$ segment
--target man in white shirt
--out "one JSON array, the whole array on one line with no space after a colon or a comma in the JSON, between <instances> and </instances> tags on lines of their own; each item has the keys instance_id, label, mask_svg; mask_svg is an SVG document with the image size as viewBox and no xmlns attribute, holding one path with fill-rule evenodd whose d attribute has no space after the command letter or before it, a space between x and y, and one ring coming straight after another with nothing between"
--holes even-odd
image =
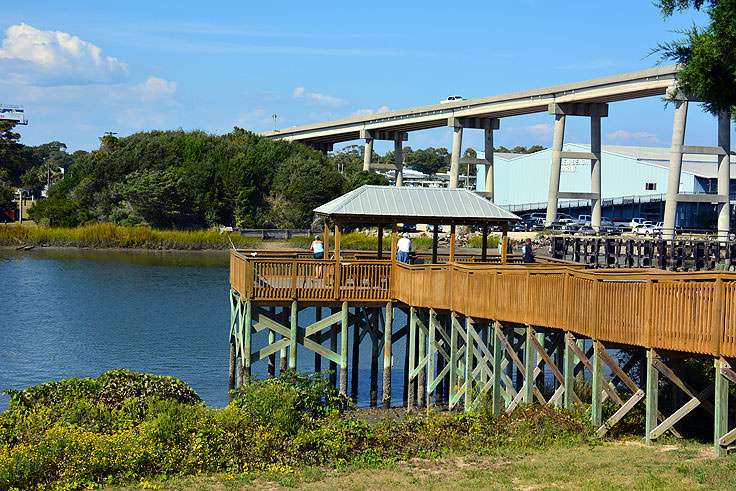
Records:
<instances>
[{"instance_id":1,"label":"man in white shirt","mask_svg":"<svg viewBox=\"0 0 736 491\"><path fill-rule=\"evenodd\" d=\"M403 233L401 238L397 242L398 251L397 256L397 261L409 264L409 254L411 250L411 242L407 233Z\"/></svg>"}]
</instances>

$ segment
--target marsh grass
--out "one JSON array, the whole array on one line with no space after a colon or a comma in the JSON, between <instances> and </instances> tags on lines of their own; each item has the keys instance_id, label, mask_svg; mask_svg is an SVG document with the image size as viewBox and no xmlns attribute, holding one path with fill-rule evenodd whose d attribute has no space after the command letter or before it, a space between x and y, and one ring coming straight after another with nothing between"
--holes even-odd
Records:
<instances>
[{"instance_id":1,"label":"marsh grass","mask_svg":"<svg viewBox=\"0 0 736 491\"><path fill-rule=\"evenodd\" d=\"M229 237L236 247L245 249L262 248L264 241L256 238L242 236L236 233L222 234L213 229L193 231L171 230L158 230L147 227L118 226L108 223L99 223L70 228L62 227L41 227L16 224L0 226L0 246L18 246L23 245L42 246L99 248L169 249L186 250L219 249L230 249Z\"/></svg>"}]
</instances>

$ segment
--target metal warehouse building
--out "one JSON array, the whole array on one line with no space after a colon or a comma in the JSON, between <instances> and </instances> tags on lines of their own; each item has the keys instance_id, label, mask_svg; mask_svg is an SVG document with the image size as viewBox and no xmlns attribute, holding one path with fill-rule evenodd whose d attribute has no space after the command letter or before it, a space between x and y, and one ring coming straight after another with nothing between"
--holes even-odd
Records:
<instances>
[{"instance_id":1,"label":"metal warehouse building","mask_svg":"<svg viewBox=\"0 0 736 491\"><path fill-rule=\"evenodd\" d=\"M602 145L601 174L602 215L613 219L642 216L655 221L661 221L664 213L665 197L669 170L670 148ZM547 206L552 150L547 149L531 154L494 153L494 203L516 213L545 211ZM714 155L683 155L679 194L717 194L717 161ZM591 181L591 160L564 158L564 152L590 152L590 145L564 144L559 191L573 193L589 190ZM679 202L677 212L677 226L691 228L705 228L715 224L715 205L701 202ZM573 215L581 213L589 214L590 200L561 199L558 208ZM733 216L736 197L736 156L732 155L730 169L730 203ZM485 192L486 166L476 165L476 191ZM481 160L484 156L481 151L478 156Z\"/></svg>"}]
</instances>

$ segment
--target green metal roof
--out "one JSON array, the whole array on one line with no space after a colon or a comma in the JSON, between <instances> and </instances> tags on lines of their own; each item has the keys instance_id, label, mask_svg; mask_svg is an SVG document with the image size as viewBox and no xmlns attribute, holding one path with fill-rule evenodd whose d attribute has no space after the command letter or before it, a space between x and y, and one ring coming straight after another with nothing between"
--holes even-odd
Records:
<instances>
[{"instance_id":1,"label":"green metal roof","mask_svg":"<svg viewBox=\"0 0 736 491\"><path fill-rule=\"evenodd\" d=\"M413 223L468 224L516 221L521 220L518 216L497 206L479 195L464 188L431 188L364 185L315 209L316 214L334 219L380 223L402 222Z\"/></svg>"}]
</instances>

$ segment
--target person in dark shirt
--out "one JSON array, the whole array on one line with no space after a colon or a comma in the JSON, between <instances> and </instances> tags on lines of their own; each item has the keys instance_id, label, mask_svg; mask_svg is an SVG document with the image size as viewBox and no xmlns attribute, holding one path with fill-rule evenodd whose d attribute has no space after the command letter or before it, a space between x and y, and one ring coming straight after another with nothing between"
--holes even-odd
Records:
<instances>
[{"instance_id":1,"label":"person in dark shirt","mask_svg":"<svg viewBox=\"0 0 736 491\"><path fill-rule=\"evenodd\" d=\"M531 243L531 239L527 238L522 248L522 263L531 263L535 262L535 254Z\"/></svg>"}]
</instances>

